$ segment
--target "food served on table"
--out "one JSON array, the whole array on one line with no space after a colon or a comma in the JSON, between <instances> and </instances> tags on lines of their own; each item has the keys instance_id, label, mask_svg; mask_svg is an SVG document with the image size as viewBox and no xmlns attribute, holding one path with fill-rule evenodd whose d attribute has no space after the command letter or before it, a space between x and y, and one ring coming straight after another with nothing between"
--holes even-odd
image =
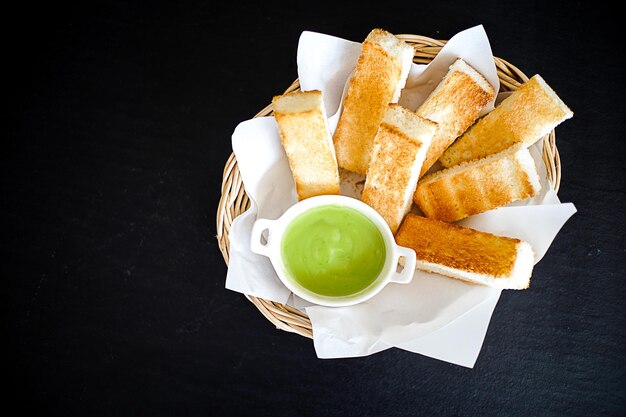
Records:
<instances>
[{"instance_id":1,"label":"food served on table","mask_svg":"<svg viewBox=\"0 0 626 417\"><path fill-rule=\"evenodd\" d=\"M320 90L274 97L274 111L300 199L317 194L339 194L339 167L366 177L361 199L384 218L399 245L411 248L417 253L417 268L472 283L503 289L528 289L535 255L530 244L521 240L482 232L451 223L461 219L538 195L541 187L535 163L527 147L574 114L538 74L534 76L483 117L480 113L495 94L494 89L480 73L461 59L455 60L442 80L415 113L397 104L413 58L413 48L384 29L373 29L364 41L354 73L350 78L339 121L333 137L329 134ZM421 210L421 216L411 211L412 203ZM438 158L444 168L433 169Z\"/></svg>"}]
</instances>

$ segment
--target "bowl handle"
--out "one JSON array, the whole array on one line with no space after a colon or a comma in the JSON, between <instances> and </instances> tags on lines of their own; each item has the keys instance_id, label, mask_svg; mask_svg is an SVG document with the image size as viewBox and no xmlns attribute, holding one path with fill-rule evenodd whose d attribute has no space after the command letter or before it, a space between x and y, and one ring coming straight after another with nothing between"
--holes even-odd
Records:
<instances>
[{"instance_id":1,"label":"bowl handle","mask_svg":"<svg viewBox=\"0 0 626 417\"><path fill-rule=\"evenodd\" d=\"M272 227L276 220L262 219L257 219L254 224L251 233L251 241L250 243L252 252L269 257L271 252L272 238ZM262 236L265 231L268 232L266 236Z\"/></svg>"},{"instance_id":2,"label":"bowl handle","mask_svg":"<svg viewBox=\"0 0 626 417\"><path fill-rule=\"evenodd\" d=\"M400 283L405 284L411 282L415 271L416 263L416 252L412 249L401 246L396 246L394 253L394 266L396 269L393 274L390 282Z\"/></svg>"}]
</instances>

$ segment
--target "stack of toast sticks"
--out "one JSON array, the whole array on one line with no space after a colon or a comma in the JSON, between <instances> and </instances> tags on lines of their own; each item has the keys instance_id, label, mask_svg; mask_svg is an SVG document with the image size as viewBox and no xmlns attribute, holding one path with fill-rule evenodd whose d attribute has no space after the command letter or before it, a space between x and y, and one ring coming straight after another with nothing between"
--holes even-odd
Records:
<instances>
[{"instance_id":1,"label":"stack of toast sticks","mask_svg":"<svg viewBox=\"0 0 626 417\"><path fill-rule=\"evenodd\" d=\"M353 74L350 79L337 127L331 136L320 90L300 91L273 97L273 109L300 200L323 194L340 194L340 168L366 176L361 199L381 214L394 234L398 244L414 249L417 255L417 268L472 283L503 289L525 289L529 287L534 261L534 253L530 245L522 240L490 234L453 224L463 218L538 195L541 187L535 164L527 148L565 120L572 117L573 113L539 75L535 75L508 96L494 109L481 117L481 111L495 96L494 88L481 74L460 58L453 63L445 76L424 102L414 112L397 104L415 54L412 47L394 35L376 27L365 39ZM431 169L438 160L442 169ZM413 202L419 210L413 211Z\"/></svg>"}]
</instances>

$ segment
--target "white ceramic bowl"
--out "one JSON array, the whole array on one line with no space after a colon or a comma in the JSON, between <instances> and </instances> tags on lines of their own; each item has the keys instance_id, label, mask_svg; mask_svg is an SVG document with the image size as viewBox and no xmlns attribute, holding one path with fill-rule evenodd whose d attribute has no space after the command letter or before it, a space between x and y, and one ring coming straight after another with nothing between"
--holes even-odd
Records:
<instances>
[{"instance_id":1,"label":"white ceramic bowl","mask_svg":"<svg viewBox=\"0 0 626 417\"><path fill-rule=\"evenodd\" d=\"M309 198L301 201L292 206L279 218L275 220L265 219L257 219L253 227L251 237L251 251L269 258L279 278L287 288L300 297L310 302L321 305L337 307L357 304L369 299L378 293L389 283L409 283L413 277L416 261L415 250L397 245L389 227L381 215L367 204L357 199L340 195L323 195ZM293 219L311 209L326 205L338 205L348 207L356 210L364 215L374 223L382 235L386 250L386 256L383 268L378 276L368 287L357 293L345 296L330 296L318 294L304 287L291 277L284 264L281 254L281 241L287 227Z\"/></svg>"}]
</instances>

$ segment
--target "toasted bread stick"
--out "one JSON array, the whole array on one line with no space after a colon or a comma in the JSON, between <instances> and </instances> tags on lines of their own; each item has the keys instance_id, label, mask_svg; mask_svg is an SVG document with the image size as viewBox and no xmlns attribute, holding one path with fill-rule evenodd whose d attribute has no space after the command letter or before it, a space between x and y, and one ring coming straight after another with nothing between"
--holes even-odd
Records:
<instances>
[{"instance_id":1,"label":"toasted bread stick","mask_svg":"<svg viewBox=\"0 0 626 417\"><path fill-rule=\"evenodd\" d=\"M425 176L419 181L414 196L414 201L426 217L452 222L517 201L535 196L540 191L541 186L534 161L527 148L513 147L502 152L478 160L466 162Z\"/></svg>"},{"instance_id":2,"label":"toasted bread stick","mask_svg":"<svg viewBox=\"0 0 626 417\"><path fill-rule=\"evenodd\" d=\"M446 149L454 142L457 137L467 130L476 120L479 116L481 111L494 96L495 92L491 84L478 72L459 57L450 67L447 73L435 89L415 112L425 118L435 121L439 125L438 130L428 150L420 175L423 176L434 164Z\"/></svg>"},{"instance_id":3,"label":"toasted bread stick","mask_svg":"<svg viewBox=\"0 0 626 417\"><path fill-rule=\"evenodd\" d=\"M278 124L282 143L287 155L294 179L299 201L316 195L329 194L339 194L340 181L336 157L331 135L327 123L327 119L323 103L322 93L318 90L303 92L295 92L273 98L274 115Z\"/></svg>"},{"instance_id":4,"label":"toasted bread stick","mask_svg":"<svg viewBox=\"0 0 626 417\"><path fill-rule=\"evenodd\" d=\"M503 289L514 289L519 290L528 288L534 264L534 253L532 247L527 242L517 239L500 236L408 213L395 236L397 244L414 249L417 256L416 268L422 270L473 283Z\"/></svg>"},{"instance_id":5,"label":"toasted bread stick","mask_svg":"<svg viewBox=\"0 0 626 417\"><path fill-rule=\"evenodd\" d=\"M527 147L547 134L558 125L573 116L572 112L540 75L535 75L507 97L493 110L481 118L462 135L442 154L440 161L444 167L450 167L465 161L476 159L501 151L516 144Z\"/></svg>"},{"instance_id":6,"label":"toasted bread stick","mask_svg":"<svg viewBox=\"0 0 626 417\"><path fill-rule=\"evenodd\" d=\"M412 47L392 34L382 29L373 29L364 40L354 73L350 78L339 121L333 137L339 166L344 169L365 175L369 164L371 148L380 123L386 111L388 104L397 102L409 72L414 52Z\"/></svg>"},{"instance_id":7,"label":"toasted bread stick","mask_svg":"<svg viewBox=\"0 0 626 417\"><path fill-rule=\"evenodd\" d=\"M394 234L406 214L410 210L420 170L430 142L437 129L437 124L421 117L397 104L390 104L376 135L373 146L370 162L362 195L362 200L379 212L388 224Z\"/></svg>"}]
</instances>

